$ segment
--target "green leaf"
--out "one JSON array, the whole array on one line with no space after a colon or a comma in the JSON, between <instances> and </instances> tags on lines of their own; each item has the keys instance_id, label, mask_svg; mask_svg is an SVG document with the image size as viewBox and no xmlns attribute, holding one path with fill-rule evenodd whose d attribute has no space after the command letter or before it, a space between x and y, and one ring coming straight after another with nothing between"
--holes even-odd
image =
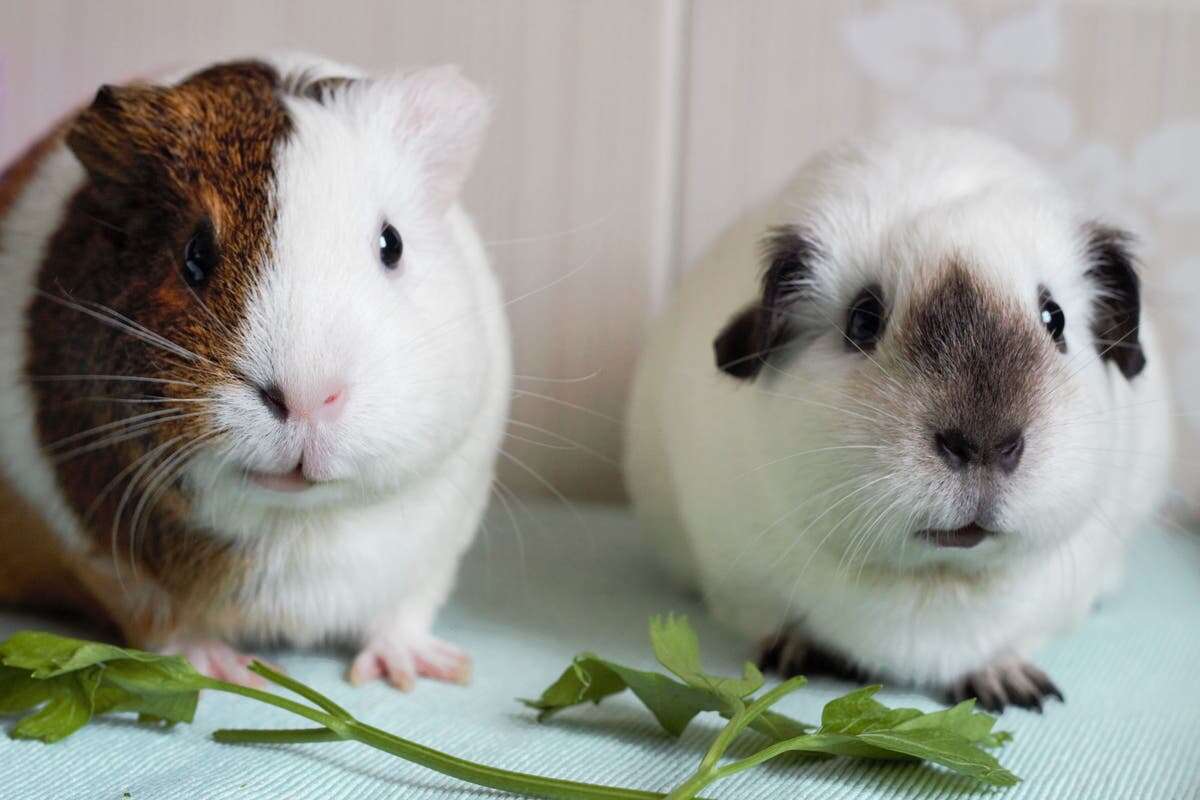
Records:
<instances>
[{"instance_id":1,"label":"green leaf","mask_svg":"<svg viewBox=\"0 0 1200 800\"><path fill-rule=\"evenodd\" d=\"M523 704L539 711L538 720L543 721L557 711L586 702L598 703L607 696L626 690L626 684L599 659L592 654L582 653L576 657L557 680L544 690L538 700L520 699Z\"/></svg>"},{"instance_id":2,"label":"green leaf","mask_svg":"<svg viewBox=\"0 0 1200 800\"><path fill-rule=\"evenodd\" d=\"M821 727L815 733L786 740L761 752L773 757L786 752L824 753L845 756L876 759L912 758L930 761L957 772L997 786L1012 786L1019 780L982 747L1005 741L1008 734L991 734L995 719L989 715L973 712L974 701L966 701L951 708L927 714L912 708L890 708L873 698L881 687L868 685L827 703L823 710Z\"/></svg>"},{"instance_id":3,"label":"green leaf","mask_svg":"<svg viewBox=\"0 0 1200 800\"><path fill-rule=\"evenodd\" d=\"M53 684L48 681L34 679L27 670L0 666L0 714L14 714L23 712L35 707L49 699L53 694Z\"/></svg>"},{"instance_id":4,"label":"green leaf","mask_svg":"<svg viewBox=\"0 0 1200 800\"><path fill-rule=\"evenodd\" d=\"M180 656L167 656L53 635L45 632L24 631L15 634L0 644L0 662L7 666L30 670L35 678L48 678L99 664L111 665L115 662L146 664L147 668L140 672L130 667L127 673L132 677L141 674L141 689L157 688L161 690L197 688L200 677L190 663Z\"/></svg>"},{"instance_id":5,"label":"green leaf","mask_svg":"<svg viewBox=\"0 0 1200 800\"><path fill-rule=\"evenodd\" d=\"M581 654L537 700L521 700L524 704L539 711L538 721L543 721L554 713L568 707L588 702L598 703L606 697L629 689L644 703L667 733L679 736L695 716L703 711L720 710L721 701L708 693L688 686L658 673L638 670L603 660L591 654Z\"/></svg>"},{"instance_id":6,"label":"green leaf","mask_svg":"<svg viewBox=\"0 0 1200 800\"><path fill-rule=\"evenodd\" d=\"M15 634L0 645L0 662L8 666L31 670L34 678L45 678L80 669L109 660L131 657L132 651L109 645L79 640L43 632L23 631Z\"/></svg>"},{"instance_id":7,"label":"green leaf","mask_svg":"<svg viewBox=\"0 0 1200 800\"><path fill-rule=\"evenodd\" d=\"M821 733L830 733L855 735L874 730L893 728L900 724L920 717L923 713L916 709L891 709L877 701L872 697L883 688L879 685L873 685L856 690L829 702L823 710L822 716Z\"/></svg>"},{"instance_id":8,"label":"green leaf","mask_svg":"<svg viewBox=\"0 0 1200 800\"><path fill-rule=\"evenodd\" d=\"M0 644L0 713L19 713L34 710L11 729L11 736L52 742L67 737L99 714L128 711L139 713L139 718L170 722L191 722L196 709L202 677L181 657L160 655L35 632L21 632Z\"/></svg>"},{"instance_id":9,"label":"green leaf","mask_svg":"<svg viewBox=\"0 0 1200 800\"><path fill-rule=\"evenodd\" d=\"M659 663L677 676L690 686L710 691L729 701L739 700L752 694L762 687L765 678L753 663L745 662L741 679L710 675L704 672L701 666L698 638L685 617L671 614L664 618L657 616L650 620L650 636L654 652Z\"/></svg>"},{"instance_id":10,"label":"green leaf","mask_svg":"<svg viewBox=\"0 0 1200 800\"><path fill-rule=\"evenodd\" d=\"M744 721L725 738L748 726L774 742L754 754L721 769L716 765L728 742L719 742L718 753L691 779L703 783L718 772L730 774L786 753L878 759L922 759L992 785L1009 786L1019 780L983 748L998 746L1012 737L992 731L996 718L974 711L974 700L928 714L914 708L891 708L875 699L880 685L861 687L825 704L819 729L762 707L765 701L751 697L762 686L762 675L750 665L741 679L708 675L702 670L698 639L684 617L652 618L649 632L658 661L682 681L657 673L633 669L583 653L537 701L524 701L540 711L539 721L560 709L590 701L596 703L625 689L631 689L667 731L678 736L697 715L707 710ZM745 721L751 707L757 716Z\"/></svg>"},{"instance_id":11,"label":"green leaf","mask_svg":"<svg viewBox=\"0 0 1200 800\"><path fill-rule=\"evenodd\" d=\"M939 728L953 732L972 742L980 743L986 746L998 746L1011 739L1011 735L1006 732L991 733L997 719L989 714L973 712L976 700L972 698L961 702L951 708L920 715L898 726L899 729L912 730L924 728Z\"/></svg>"},{"instance_id":12,"label":"green leaf","mask_svg":"<svg viewBox=\"0 0 1200 800\"><path fill-rule=\"evenodd\" d=\"M967 739L951 730L934 728L907 730L876 731L863 734L858 739L881 749L903 754L937 763L954 771L997 786L1010 786L1020 782L1017 777L999 764L995 757Z\"/></svg>"},{"instance_id":13,"label":"green leaf","mask_svg":"<svg viewBox=\"0 0 1200 800\"><path fill-rule=\"evenodd\" d=\"M703 711L721 711L724 704L723 699L703 690L680 683L659 673L637 670L610 663L604 662L633 692L647 707L665 730L675 736L681 735L693 718Z\"/></svg>"},{"instance_id":14,"label":"green leaf","mask_svg":"<svg viewBox=\"0 0 1200 800\"><path fill-rule=\"evenodd\" d=\"M55 742L70 735L85 725L92 717L93 699L100 680L100 667L93 667L49 679L49 699L40 709L20 720L12 730L11 735L15 738L37 739L46 742Z\"/></svg>"},{"instance_id":15,"label":"green leaf","mask_svg":"<svg viewBox=\"0 0 1200 800\"><path fill-rule=\"evenodd\" d=\"M766 711L750 724L751 728L775 741L782 741L811 733L816 727L798 721L774 711Z\"/></svg>"}]
</instances>

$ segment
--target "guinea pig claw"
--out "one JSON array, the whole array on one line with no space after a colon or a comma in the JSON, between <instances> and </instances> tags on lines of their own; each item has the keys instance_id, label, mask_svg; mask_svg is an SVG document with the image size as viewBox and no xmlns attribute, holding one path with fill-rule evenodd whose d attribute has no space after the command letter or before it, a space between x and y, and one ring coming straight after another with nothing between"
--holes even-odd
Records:
<instances>
[{"instance_id":1,"label":"guinea pig claw","mask_svg":"<svg viewBox=\"0 0 1200 800\"><path fill-rule=\"evenodd\" d=\"M775 672L783 679L799 675L814 676L820 675L858 682L869 681L871 676L844 657L812 642L795 626L789 626L778 633L761 641L757 664L760 670Z\"/></svg>"},{"instance_id":2,"label":"guinea pig claw","mask_svg":"<svg viewBox=\"0 0 1200 800\"><path fill-rule=\"evenodd\" d=\"M201 673L215 679L254 688L263 688L268 684L264 678L250 670L249 666L255 661L260 659L238 652L219 639L183 639L169 644L161 650L164 654L181 655L186 659ZM281 668L269 664L273 669L282 672Z\"/></svg>"},{"instance_id":3,"label":"guinea pig claw","mask_svg":"<svg viewBox=\"0 0 1200 800\"><path fill-rule=\"evenodd\" d=\"M469 656L459 648L430 636L419 637L414 641L384 636L371 640L355 658L348 673L348 680L356 686L377 679L383 679L401 691L411 691L418 676L464 685L470 681L471 665Z\"/></svg>"},{"instance_id":4,"label":"guinea pig claw","mask_svg":"<svg viewBox=\"0 0 1200 800\"><path fill-rule=\"evenodd\" d=\"M956 703L974 697L979 707L991 712L999 713L1009 706L1015 706L1042 713L1045 701L1052 697L1065 703L1063 694L1044 672L1032 665L1022 661L1008 661L981 669L965 676L949 688L947 695L949 700Z\"/></svg>"}]
</instances>

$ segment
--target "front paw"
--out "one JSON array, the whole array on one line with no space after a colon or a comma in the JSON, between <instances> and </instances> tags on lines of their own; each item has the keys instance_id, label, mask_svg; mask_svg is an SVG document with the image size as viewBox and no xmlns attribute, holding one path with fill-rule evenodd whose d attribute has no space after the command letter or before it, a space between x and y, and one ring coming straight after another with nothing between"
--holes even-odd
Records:
<instances>
[{"instance_id":1,"label":"front paw","mask_svg":"<svg viewBox=\"0 0 1200 800\"><path fill-rule=\"evenodd\" d=\"M373 636L355 658L348 673L349 682L356 685L381 678L402 691L412 690L418 675L463 685L469 683L471 672L471 658L459 648L427 634L420 635L390 633Z\"/></svg>"},{"instance_id":2,"label":"front paw","mask_svg":"<svg viewBox=\"0 0 1200 800\"><path fill-rule=\"evenodd\" d=\"M198 672L215 679L254 688L263 688L267 682L259 675L249 670L250 665L256 658L240 653L221 640L201 637L181 637L170 641L159 651L166 655L179 655L187 659Z\"/></svg>"},{"instance_id":3,"label":"front paw","mask_svg":"<svg viewBox=\"0 0 1200 800\"><path fill-rule=\"evenodd\" d=\"M989 711L999 712L1009 705L1038 711L1042 710L1044 701L1053 697L1065 703L1063 694L1044 672L1032 665L1022 661L1015 660L1002 662L968 674L951 686L947 692L948 699L956 703L969 698L976 698L979 706Z\"/></svg>"},{"instance_id":4,"label":"front paw","mask_svg":"<svg viewBox=\"0 0 1200 800\"><path fill-rule=\"evenodd\" d=\"M864 682L870 679L867 673L844 657L814 643L796 626L789 626L779 633L761 640L757 662L760 670L777 672L784 679L799 675L810 676L827 676L857 682Z\"/></svg>"}]
</instances>

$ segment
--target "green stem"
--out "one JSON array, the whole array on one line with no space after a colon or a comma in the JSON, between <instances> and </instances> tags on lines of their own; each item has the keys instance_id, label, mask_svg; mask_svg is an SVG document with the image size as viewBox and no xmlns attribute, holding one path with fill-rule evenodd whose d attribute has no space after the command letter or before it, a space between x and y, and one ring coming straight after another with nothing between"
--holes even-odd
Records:
<instances>
[{"instance_id":1,"label":"green stem","mask_svg":"<svg viewBox=\"0 0 1200 800\"><path fill-rule=\"evenodd\" d=\"M771 689L749 705L740 709L730 717L728 722L709 748L695 772L667 796L667 800L691 800L701 790L713 781L725 776L726 771L718 768L718 763L736 737L775 703L784 696L802 687L807 682L803 676L796 676Z\"/></svg>"},{"instance_id":2,"label":"green stem","mask_svg":"<svg viewBox=\"0 0 1200 800\"><path fill-rule=\"evenodd\" d=\"M726 765L717 771L717 777L723 778L765 762L786 753L799 752L809 749L819 752L822 746L829 737L824 737L819 734L811 734L806 736L775 743L745 758Z\"/></svg>"},{"instance_id":3,"label":"green stem","mask_svg":"<svg viewBox=\"0 0 1200 800\"><path fill-rule=\"evenodd\" d=\"M255 661L250 665L249 670L309 700L322 709L342 719L351 719L351 714L326 696L259 661Z\"/></svg>"},{"instance_id":4,"label":"green stem","mask_svg":"<svg viewBox=\"0 0 1200 800\"><path fill-rule=\"evenodd\" d=\"M264 691L208 678L200 678L200 687L236 694L263 702L304 717L326 727L327 731L309 729L278 731L229 730L218 732L219 740L229 742L267 742L272 743L328 741L337 739L357 741L448 776L484 787L557 800L660 800L665 796L660 793L582 783L516 772L482 765L435 750L350 718L344 719Z\"/></svg>"},{"instance_id":5,"label":"green stem","mask_svg":"<svg viewBox=\"0 0 1200 800\"><path fill-rule=\"evenodd\" d=\"M319 724L345 738L348 730L347 721L272 693L246 686L229 683L199 675L197 681L198 687L240 695L277 707L308 719Z\"/></svg>"},{"instance_id":6,"label":"green stem","mask_svg":"<svg viewBox=\"0 0 1200 800\"><path fill-rule=\"evenodd\" d=\"M704 773L696 772L684 782L671 791L665 800L693 800L699 792L718 778L717 773L711 770Z\"/></svg>"},{"instance_id":7,"label":"green stem","mask_svg":"<svg viewBox=\"0 0 1200 800\"><path fill-rule=\"evenodd\" d=\"M213 733L214 740L223 743L247 744L245 743L265 744L313 743L343 741L342 737L327 728L307 728L305 729L279 729L271 730L249 729L220 729Z\"/></svg>"},{"instance_id":8,"label":"green stem","mask_svg":"<svg viewBox=\"0 0 1200 800\"><path fill-rule=\"evenodd\" d=\"M352 738L363 743L450 776L480 785L516 793L530 794L556 800L660 800L665 796L660 793L574 782L483 766L432 749L401 738L387 732L359 722L351 722Z\"/></svg>"},{"instance_id":9,"label":"green stem","mask_svg":"<svg viewBox=\"0 0 1200 800\"><path fill-rule=\"evenodd\" d=\"M804 676L795 676L778 685L758 698L746 708L744 712L735 716L722 735L727 737L726 748L721 749L723 754L729 743L747 727L783 697L803 687L807 682ZM715 760L711 763L715 765Z\"/></svg>"}]
</instances>

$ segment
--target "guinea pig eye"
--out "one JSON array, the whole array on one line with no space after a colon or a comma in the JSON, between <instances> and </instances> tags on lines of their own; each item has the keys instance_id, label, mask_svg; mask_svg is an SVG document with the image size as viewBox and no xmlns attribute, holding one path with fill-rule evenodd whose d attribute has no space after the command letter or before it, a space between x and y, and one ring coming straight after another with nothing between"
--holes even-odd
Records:
<instances>
[{"instance_id":1,"label":"guinea pig eye","mask_svg":"<svg viewBox=\"0 0 1200 800\"><path fill-rule=\"evenodd\" d=\"M1052 298L1047 291L1043 289L1040 298L1040 319L1052 338L1061 349L1065 348L1064 334L1065 322L1065 315L1062 309Z\"/></svg>"},{"instance_id":2,"label":"guinea pig eye","mask_svg":"<svg viewBox=\"0 0 1200 800\"><path fill-rule=\"evenodd\" d=\"M403 250L403 245L400 235L391 224L385 223L379 237L379 249L380 259L385 268L391 270L396 268L402 256Z\"/></svg>"},{"instance_id":3,"label":"guinea pig eye","mask_svg":"<svg viewBox=\"0 0 1200 800\"><path fill-rule=\"evenodd\" d=\"M881 291L878 286L863 288L850 306L845 332L845 336L853 350L872 350L882 335L885 325L885 311L880 297Z\"/></svg>"},{"instance_id":4,"label":"guinea pig eye","mask_svg":"<svg viewBox=\"0 0 1200 800\"><path fill-rule=\"evenodd\" d=\"M211 228L205 224L199 228L188 241L185 247L183 266L183 275L187 283L193 287L197 287L205 282L216 265L217 259L217 251Z\"/></svg>"}]
</instances>

